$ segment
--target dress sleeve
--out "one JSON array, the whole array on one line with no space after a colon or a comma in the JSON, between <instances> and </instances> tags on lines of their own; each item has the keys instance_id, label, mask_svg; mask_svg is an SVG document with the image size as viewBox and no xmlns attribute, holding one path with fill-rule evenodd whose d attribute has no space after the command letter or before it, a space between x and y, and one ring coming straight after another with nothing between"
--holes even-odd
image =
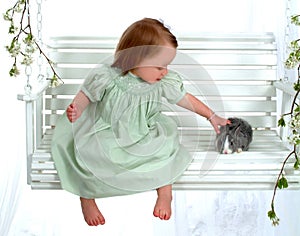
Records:
<instances>
[{"instance_id":1,"label":"dress sleeve","mask_svg":"<svg viewBox=\"0 0 300 236\"><path fill-rule=\"evenodd\" d=\"M161 95L167 99L169 103L174 104L175 104L181 100L185 95L187 93L183 85L182 79L180 75L172 71L168 71L170 72L161 80L162 84L162 88L163 90Z\"/></svg>"},{"instance_id":2,"label":"dress sleeve","mask_svg":"<svg viewBox=\"0 0 300 236\"><path fill-rule=\"evenodd\" d=\"M108 86L111 84L112 80L111 72L108 68L104 67L102 67L94 70L89 74L82 85L80 89L89 99L92 102L100 101L103 97Z\"/></svg>"}]
</instances>

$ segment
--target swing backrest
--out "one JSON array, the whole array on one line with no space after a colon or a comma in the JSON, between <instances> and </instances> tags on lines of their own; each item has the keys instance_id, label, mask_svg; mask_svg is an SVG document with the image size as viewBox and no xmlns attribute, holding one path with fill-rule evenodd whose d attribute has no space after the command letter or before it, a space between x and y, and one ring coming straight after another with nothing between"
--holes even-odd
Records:
<instances>
[{"instance_id":1,"label":"swing backrest","mask_svg":"<svg viewBox=\"0 0 300 236\"><path fill-rule=\"evenodd\" d=\"M267 130L276 128L277 124L276 90L272 84L277 78L276 73L277 62L275 41L273 34L253 35L244 35L234 34L223 36L207 35L199 37L187 38L178 38L179 46L177 56L169 68L177 71L186 77L185 86L187 90L197 96L211 107L218 113L227 116L237 116L248 120L254 129ZM77 37L57 37L52 39L50 46L52 51L50 57L56 64L57 71L65 83L62 87L46 89L45 106L45 128L54 127L57 119L64 111L78 89L78 85L81 84L91 69L100 62L112 57L117 42L117 38ZM199 126L207 130L210 126L208 122L189 113L179 108L172 108L173 112L168 115L180 116L180 126L184 127Z\"/></svg>"}]
</instances>

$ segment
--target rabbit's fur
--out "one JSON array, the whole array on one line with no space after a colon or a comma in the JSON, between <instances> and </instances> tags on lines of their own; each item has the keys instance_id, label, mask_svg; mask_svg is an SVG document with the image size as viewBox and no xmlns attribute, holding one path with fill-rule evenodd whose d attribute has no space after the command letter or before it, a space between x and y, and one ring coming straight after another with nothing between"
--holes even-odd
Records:
<instances>
[{"instance_id":1,"label":"rabbit's fur","mask_svg":"<svg viewBox=\"0 0 300 236\"><path fill-rule=\"evenodd\" d=\"M216 138L215 144L217 151L223 154L230 154L236 152L240 152L248 150L250 144L252 140L253 134L252 128L250 124L246 121L242 119L238 118L228 118L231 122L231 124L227 124L226 126L221 126L220 131Z\"/></svg>"}]
</instances>

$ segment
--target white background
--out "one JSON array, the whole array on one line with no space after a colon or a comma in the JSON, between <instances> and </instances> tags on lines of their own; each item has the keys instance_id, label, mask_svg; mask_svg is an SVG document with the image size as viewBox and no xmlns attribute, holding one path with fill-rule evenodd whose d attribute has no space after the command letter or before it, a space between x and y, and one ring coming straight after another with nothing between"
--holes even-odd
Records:
<instances>
[{"instance_id":1,"label":"white background","mask_svg":"<svg viewBox=\"0 0 300 236\"><path fill-rule=\"evenodd\" d=\"M0 52L1 61L0 74L1 80L0 84L1 108L0 122L1 126L0 185L0 235L9 236L35 235L39 236L56 235L73 235L130 236L141 235L158 236L163 235L174 236L198 236L202 235L211 236L219 235L228 236L242 235L255 236L284 235L291 236L300 234L299 223L300 208L298 203L299 192L279 192L277 207L281 222L280 227L272 228L266 215L272 195L271 191L261 192L257 191L249 192L203 192L181 193L175 195L172 221L162 222L152 217L152 210L156 199L155 192L145 193L137 195L98 200L99 206L106 218L108 224L98 227L88 227L83 220L78 197L72 195L63 191L32 191L26 184L25 125L24 103L16 99L18 93L22 93L26 78L22 76L15 78L9 78L8 73L12 62L4 48L10 41L7 35L8 25L3 20L0 26L1 41ZM272 31L276 33L282 32L285 20L281 10L285 5L283 0L244 0L219 0L201 1L197 0L173 1L160 1L156 0L148 1L135 0L119 1L115 0L105 1L88 0L77 2L69 0L45 0L42 7L43 15L43 37L62 35L74 35L119 36L127 26L134 21L144 17L162 18L177 36L201 34L203 32L261 32ZM14 1L1 1L0 6L1 13L13 5ZM34 10L36 2L32 0L31 3Z\"/></svg>"}]
</instances>

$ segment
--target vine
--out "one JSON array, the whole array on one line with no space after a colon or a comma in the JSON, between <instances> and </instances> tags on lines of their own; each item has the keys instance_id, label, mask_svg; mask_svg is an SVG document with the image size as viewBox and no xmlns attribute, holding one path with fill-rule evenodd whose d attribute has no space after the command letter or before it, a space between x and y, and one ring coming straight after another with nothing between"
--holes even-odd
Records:
<instances>
[{"instance_id":1,"label":"vine","mask_svg":"<svg viewBox=\"0 0 300 236\"><path fill-rule=\"evenodd\" d=\"M291 133L288 139L292 146L293 146L292 151L288 154L283 163L276 182L274 188L273 195L271 203L271 209L268 213L268 216L272 222L274 226L278 225L280 220L276 214L275 209L275 197L277 189L281 189L288 188L288 181L284 175L284 168L288 160L293 156L295 160L294 165L294 169L298 170L300 166L299 156L300 134L300 106L297 102L297 98L300 92L300 48L299 44L300 39L290 42L290 49L291 51L285 63L285 67L288 69L293 69L297 67L297 80L294 84L294 88L295 92L291 105L290 111L288 113L282 114L280 119L278 121L278 127L284 127L288 124L289 128L291 129ZM295 15L291 17L291 23L297 25L295 26L300 26L300 15ZM286 120L287 116L289 118L289 122L287 124Z\"/></svg>"},{"instance_id":2,"label":"vine","mask_svg":"<svg viewBox=\"0 0 300 236\"><path fill-rule=\"evenodd\" d=\"M50 86L55 87L59 85L63 82L59 76L56 72L54 68L53 63L44 52L41 47L36 40L32 32L29 0L18 0L13 6L6 11L3 15L4 20L9 22L10 26L9 27L8 33L13 36L13 37L9 45L5 47L8 52L13 59L13 63L11 68L9 71L9 75L12 77L17 77L20 73L19 67L19 63L25 66L29 66L33 63L34 59L34 54L38 53L44 57L49 65L51 69L53 74L50 80ZM15 23L19 21L19 23Z\"/></svg>"}]
</instances>

